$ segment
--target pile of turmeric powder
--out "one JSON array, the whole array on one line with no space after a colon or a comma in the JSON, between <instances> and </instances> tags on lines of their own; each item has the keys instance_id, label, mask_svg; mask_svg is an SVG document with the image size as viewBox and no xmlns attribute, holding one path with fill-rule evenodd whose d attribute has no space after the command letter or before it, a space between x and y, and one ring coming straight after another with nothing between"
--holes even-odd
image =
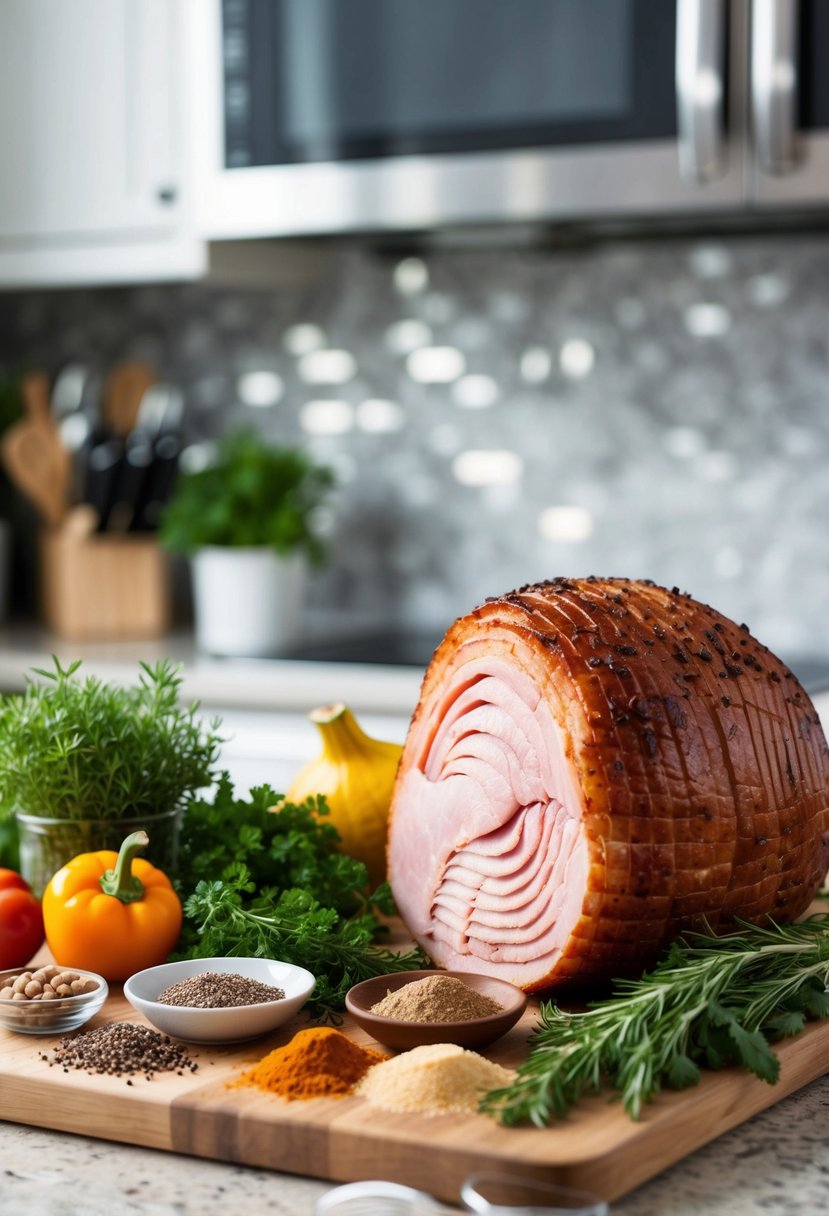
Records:
<instances>
[{"instance_id":1,"label":"pile of turmeric powder","mask_svg":"<svg viewBox=\"0 0 829 1216\"><path fill-rule=\"evenodd\" d=\"M272 1051L239 1078L236 1084L256 1086L291 1100L327 1096L345 1096L372 1066L388 1058L383 1054L360 1046L335 1029L324 1027L315 1027L297 1032L289 1043Z\"/></svg>"}]
</instances>

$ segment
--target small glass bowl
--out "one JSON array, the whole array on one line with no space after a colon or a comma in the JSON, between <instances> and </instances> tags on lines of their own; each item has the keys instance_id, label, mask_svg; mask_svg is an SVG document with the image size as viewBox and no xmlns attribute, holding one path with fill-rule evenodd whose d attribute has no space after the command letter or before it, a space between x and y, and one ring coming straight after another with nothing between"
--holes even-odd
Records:
<instances>
[{"instance_id":1,"label":"small glass bowl","mask_svg":"<svg viewBox=\"0 0 829 1216\"><path fill-rule=\"evenodd\" d=\"M96 973L73 967L67 968L79 976L96 981L97 987L89 992L69 997L59 997L50 1001L15 1001L0 998L0 1025L14 1032L38 1035L55 1035L67 1033L80 1027L100 1011L106 1001L109 989L106 980ZM8 981L32 968L19 967L0 972L0 990Z\"/></svg>"}]
</instances>

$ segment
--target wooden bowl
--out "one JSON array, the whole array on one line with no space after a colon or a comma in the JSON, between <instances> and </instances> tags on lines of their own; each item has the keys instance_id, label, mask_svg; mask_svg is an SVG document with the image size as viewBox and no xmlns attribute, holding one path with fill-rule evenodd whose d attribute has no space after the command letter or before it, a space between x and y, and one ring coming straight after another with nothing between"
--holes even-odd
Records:
<instances>
[{"instance_id":1,"label":"wooden bowl","mask_svg":"<svg viewBox=\"0 0 829 1216\"><path fill-rule=\"evenodd\" d=\"M384 1046L397 1050L406 1050L426 1044L453 1043L465 1048L478 1048L492 1043L508 1032L520 1018L527 1004L527 997L516 985L484 975L457 971L418 970L376 977L362 982L350 989L345 998L346 1008L356 1023ZM490 997L502 1006L502 1012L470 1020L447 1022L412 1022L371 1013L371 1009L390 992L395 992L408 984L435 975L454 977L476 991Z\"/></svg>"}]
</instances>

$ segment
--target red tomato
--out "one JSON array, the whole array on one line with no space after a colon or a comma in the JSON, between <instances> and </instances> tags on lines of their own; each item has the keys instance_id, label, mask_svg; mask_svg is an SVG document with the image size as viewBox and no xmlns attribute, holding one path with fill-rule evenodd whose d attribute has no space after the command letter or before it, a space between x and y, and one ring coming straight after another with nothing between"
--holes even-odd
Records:
<instances>
[{"instance_id":1,"label":"red tomato","mask_svg":"<svg viewBox=\"0 0 829 1216\"><path fill-rule=\"evenodd\" d=\"M26 881L16 871L0 868L0 969L8 969L22 966L31 960L44 941L44 929L41 905Z\"/></svg>"}]
</instances>

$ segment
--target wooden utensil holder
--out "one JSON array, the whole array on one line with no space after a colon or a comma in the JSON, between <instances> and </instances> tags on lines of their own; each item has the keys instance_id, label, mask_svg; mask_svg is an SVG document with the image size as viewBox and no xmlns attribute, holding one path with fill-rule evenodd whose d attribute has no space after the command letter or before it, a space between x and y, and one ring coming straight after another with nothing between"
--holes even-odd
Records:
<instances>
[{"instance_id":1,"label":"wooden utensil holder","mask_svg":"<svg viewBox=\"0 0 829 1216\"><path fill-rule=\"evenodd\" d=\"M168 556L152 537L137 535L77 535L67 528L43 529L40 538L40 602L43 621L54 634L73 640L122 640L158 637L169 631L171 615L171 594Z\"/></svg>"}]
</instances>

